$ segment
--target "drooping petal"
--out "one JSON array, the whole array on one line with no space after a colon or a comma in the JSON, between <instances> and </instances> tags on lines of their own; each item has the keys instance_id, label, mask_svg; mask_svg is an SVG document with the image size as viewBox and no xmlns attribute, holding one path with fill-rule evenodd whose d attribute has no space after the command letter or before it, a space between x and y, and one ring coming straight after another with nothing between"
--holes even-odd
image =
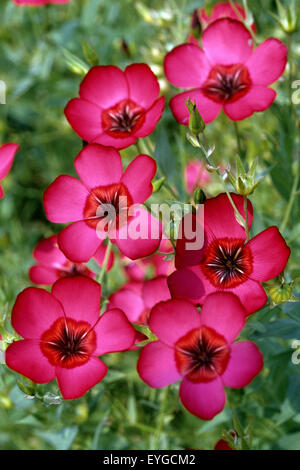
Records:
<instances>
[{"instance_id":1,"label":"drooping petal","mask_svg":"<svg viewBox=\"0 0 300 470\"><path fill-rule=\"evenodd\" d=\"M180 387L180 398L185 408L191 413L204 420L209 420L222 411L225 405L226 397L222 381L218 378L212 381L204 383L192 383L186 378L184 378Z\"/></svg>"},{"instance_id":2,"label":"drooping petal","mask_svg":"<svg viewBox=\"0 0 300 470\"><path fill-rule=\"evenodd\" d=\"M167 283L167 279L165 276L161 276L144 282L143 287L142 293L146 309L151 309L158 303L164 301L172 299L170 293Z\"/></svg>"},{"instance_id":3,"label":"drooping petal","mask_svg":"<svg viewBox=\"0 0 300 470\"><path fill-rule=\"evenodd\" d=\"M102 125L101 116L102 110L96 105L84 99L79 98L75 98L70 100L65 108L64 112L67 119L69 123L74 130L83 140L87 141L91 141L98 135L102 132Z\"/></svg>"},{"instance_id":4,"label":"drooping petal","mask_svg":"<svg viewBox=\"0 0 300 470\"><path fill-rule=\"evenodd\" d=\"M97 345L94 355L100 355L112 352L124 351L130 349L135 342L136 332L134 328L131 325L124 313L119 309L113 309L105 312L101 317L94 329L97 337Z\"/></svg>"},{"instance_id":5,"label":"drooping petal","mask_svg":"<svg viewBox=\"0 0 300 470\"><path fill-rule=\"evenodd\" d=\"M205 298L201 312L201 324L213 329L224 337L228 343L232 343L235 338L239 335L245 324L246 316L246 312L238 298L233 294L225 292L217 292L209 295Z\"/></svg>"},{"instance_id":6,"label":"drooping petal","mask_svg":"<svg viewBox=\"0 0 300 470\"><path fill-rule=\"evenodd\" d=\"M12 325L19 335L25 338L32 339L39 339L45 331L49 329L54 322L59 318L65 316L61 305L50 293L45 290L34 287L29 287L24 290L18 295L12 311L11 321Z\"/></svg>"},{"instance_id":7,"label":"drooping petal","mask_svg":"<svg viewBox=\"0 0 300 470\"><path fill-rule=\"evenodd\" d=\"M254 50L246 64L250 73L254 85L268 85L276 81L283 73L286 67L288 50L285 44L279 40L274 38L269 38L262 43Z\"/></svg>"},{"instance_id":8,"label":"drooping petal","mask_svg":"<svg viewBox=\"0 0 300 470\"><path fill-rule=\"evenodd\" d=\"M225 371L222 375L221 378L225 386L232 388L239 388L247 386L252 381L255 376L259 374L263 367L263 356L256 345L250 341L241 341L243 342L238 342L231 345L230 357L229 362Z\"/></svg>"},{"instance_id":9,"label":"drooping petal","mask_svg":"<svg viewBox=\"0 0 300 470\"><path fill-rule=\"evenodd\" d=\"M130 322L137 323L139 319L143 313L145 308L144 302L140 294L137 293L125 288L118 291L110 296L109 303L109 309L121 309L126 315Z\"/></svg>"},{"instance_id":10,"label":"drooping petal","mask_svg":"<svg viewBox=\"0 0 300 470\"><path fill-rule=\"evenodd\" d=\"M203 120L207 124L213 121L220 113L222 108L222 104L209 99L204 95L201 89L197 88L192 90L186 91L174 96L170 101L170 107L173 114L175 118L179 123L184 125L188 125L189 119L189 113L185 103L189 99L196 103L197 108L199 111Z\"/></svg>"},{"instance_id":11,"label":"drooping petal","mask_svg":"<svg viewBox=\"0 0 300 470\"><path fill-rule=\"evenodd\" d=\"M99 237L100 233L97 234L96 230L87 225L85 221L78 221L68 226L60 232L58 239L59 247L69 259L75 262L87 262L95 253L102 240Z\"/></svg>"},{"instance_id":12,"label":"drooping petal","mask_svg":"<svg viewBox=\"0 0 300 470\"><path fill-rule=\"evenodd\" d=\"M50 364L48 360L43 354L40 347L40 344L37 340L26 339L25 340L17 341L9 345L5 353L5 360L8 367L33 381L40 384L49 382L55 378L55 368Z\"/></svg>"},{"instance_id":13,"label":"drooping petal","mask_svg":"<svg viewBox=\"0 0 300 470\"><path fill-rule=\"evenodd\" d=\"M252 279L262 282L268 281L279 275L284 269L288 261L290 254L290 250L280 233L277 227L272 226L257 235L249 241L247 245L250 249L253 257L253 269L251 275Z\"/></svg>"},{"instance_id":14,"label":"drooping petal","mask_svg":"<svg viewBox=\"0 0 300 470\"><path fill-rule=\"evenodd\" d=\"M102 108L108 108L128 97L128 85L124 73L116 66L109 65L107 66L96 66L91 69L90 70L81 83L79 93L80 97L85 99L90 102L96 104Z\"/></svg>"},{"instance_id":15,"label":"drooping petal","mask_svg":"<svg viewBox=\"0 0 300 470\"><path fill-rule=\"evenodd\" d=\"M45 190L43 198L44 208L48 219L52 222L57 223L65 223L75 221L83 220L83 212L89 192L82 182L71 176L65 175L61 175L54 180L54 182Z\"/></svg>"},{"instance_id":16,"label":"drooping petal","mask_svg":"<svg viewBox=\"0 0 300 470\"><path fill-rule=\"evenodd\" d=\"M272 105L276 97L276 93L273 89L258 85L252 86L247 94L238 100L232 103L228 103L224 105L224 111L227 116L233 121L237 121L245 119L250 116L255 112L260 112L264 111Z\"/></svg>"},{"instance_id":17,"label":"drooping petal","mask_svg":"<svg viewBox=\"0 0 300 470\"><path fill-rule=\"evenodd\" d=\"M154 178L156 171L156 164L155 160L147 155L139 155L129 164L124 173L120 181L127 187L132 198L134 203L138 203L142 204L144 202L149 198L153 191L152 180Z\"/></svg>"},{"instance_id":18,"label":"drooping petal","mask_svg":"<svg viewBox=\"0 0 300 470\"><path fill-rule=\"evenodd\" d=\"M156 126L162 115L164 108L165 102L165 98L161 96L145 114L145 119L142 125L138 130L134 132L135 137L139 137L138 138L147 136L153 132Z\"/></svg>"},{"instance_id":19,"label":"drooping petal","mask_svg":"<svg viewBox=\"0 0 300 470\"><path fill-rule=\"evenodd\" d=\"M154 388L161 388L169 385L177 381L182 377L177 368L175 360L175 350L158 341L154 341L146 345L142 350L138 361L137 368L139 374L142 380L148 385Z\"/></svg>"},{"instance_id":20,"label":"drooping petal","mask_svg":"<svg viewBox=\"0 0 300 470\"><path fill-rule=\"evenodd\" d=\"M200 314L196 308L189 302L181 300L170 300L165 302L161 302L152 309L149 321L149 327L158 338L164 343L172 347L178 340L190 331L201 326Z\"/></svg>"},{"instance_id":21,"label":"drooping petal","mask_svg":"<svg viewBox=\"0 0 300 470\"><path fill-rule=\"evenodd\" d=\"M143 63L135 63L127 66L124 72L128 83L129 91L129 98L137 104L141 106L145 109L149 109L157 98L159 94L160 90L158 81L156 77L147 64Z\"/></svg>"},{"instance_id":22,"label":"drooping petal","mask_svg":"<svg viewBox=\"0 0 300 470\"><path fill-rule=\"evenodd\" d=\"M61 304L63 306L66 317L74 319L76 321L86 321L93 327L100 315L100 307L101 285L91 279L84 276L77 276L75 277L63 278L58 280L52 287L52 294Z\"/></svg>"},{"instance_id":23,"label":"drooping petal","mask_svg":"<svg viewBox=\"0 0 300 470\"><path fill-rule=\"evenodd\" d=\"M136 259L148 256L154 252L159 246L162 234L162 226L160 221L154 217L142 206L137 206L134 211L136 215L131 219L127 225L125 225L117 232L116 243L121 252L130 259Z\"/></svg>"},{"instance_id":24,"label":"drooping petal","mask_svg":"<svg viewBox=\"0 0 300 470\"><path fill-rule=\"evenodd\" d=\"M86 364L72 368L66 368L56 367L56 373L57 381L63 397L65 399L75 399L82 396L104 378L107 372L107 366L99 359L92 356Z\"/></svg>"},{"instance_id":25,"label":"drooping petal","mask_svg":"<svg viewBox=\"0 0 300 470\"><path fill-rule=\"evenodd\" d=\"M74 162L75 168L80 178L86 186L91 189L100 186L105 186L111 184L118 183L122 175L122 163L120 154L116 149L104 147L97 144L89 144L81 150Z\"/></svg>"},{"instance_id":26,"label":"drooping petal","mask_svg":"<svg viewBox=\"0 0 300 470\"><path fill-rule=\"evenodd\" d=\"M253 46L253 41L250 33L241 22L227 18L215 21L205 30L202 36L202 44L205 53L212 64L232 65L233 64L242 64L246 63L252 52Z\"/></svg>"},{"instance_id":27,"label":"drooping petal","mask_svg":"<svg viewBox=\"0 0 300 470\"><path fill-rule=\"evenodd\" d=\"M183 44L176 47L166 55L164 62L164 69L167 79L175 86L181 88L195 88L200 87L206 79L211 68L211 65L206 55L201 48L197 45L189 43L191 44Z\"/></svg>"},{"instance_id":28,"label":"drooping petal","mask_svg":"<svg viewBox=\"0 0 300 470\"><path fill-rule=\"evenodd\" d=\"M18 144L11 143L7 143L1 146L0 147L0 180L1 180L7 175L11 168L14 160L15 155L19 148Z\"/></svg>"}]
</instances>

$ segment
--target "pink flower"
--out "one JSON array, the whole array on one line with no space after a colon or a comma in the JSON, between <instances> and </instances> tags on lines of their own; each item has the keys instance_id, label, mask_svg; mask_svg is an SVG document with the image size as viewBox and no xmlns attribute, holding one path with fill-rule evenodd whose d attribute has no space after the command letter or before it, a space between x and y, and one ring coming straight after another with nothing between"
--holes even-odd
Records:
<instances>
[{"instance_id":1,"label":"pink flower","mask_svg":"<svg viewBox=\"0 0 300 470\"><path fill-rule=\"evenodd\" d=\"M71 176L61 175L48 187L44 194L44 205L46 214L49 220L56 223L62 223L73 222L58 235L59 247L68 258L76 262L86 262L93 256L103 240L108 236L119 248L124 255L132 259L147 256L155 251L159 245L162 231L161 223L150 214L141 204L152 194L153 188L151 182L156 172L156 163L152 158L146 155L139 155L133 160L123 173L121 157L117 150L96 144L86 146L75 159L74 165L80 180ZM107 213L108 208L116 210L114 214Z\"/></svg>"},{"instance_id":2,"label":"pink flower","mask_svg":"<svg viewBox=\"0 0 300 470\"><path fill-rule=\"evenodd\" d=\"M184 102L189 98L195 102L204 120L208 124L216 118L222 109L229 118L234 121L242 120L250 116L254 113L266 110L275 100L276 92L267 86L274 82L283 74L287 61L288 48L280 41L273 38L267 39L254 50L251 35L241 22L229 19L223 19L213 22L204 32L202 38L203 50L195 44L184 44L174 48L165 58L164 65L166 77L176 87L191 89L173 97L170 102L171 109L175 118L182 124L188 125L189 114Z\"/></svg>"},{"instance_id":3,"label":"pink flower","mask_svg":"<svg viewBox=\"0 0 300 470\"><path fill-rule=\"evenodd\" d=\"M43 6L49 4L63 4L68 3L72 0L13 0L13 1L16 5L20 6L24 5L25 6Z\"/></svg>"},{"instance_id":4,"label":"pink flower","mask_svg":"<svg viewBox=\"0 0 300 470\"><path fill-rule=\"evenodd\" d=\"M188 194L192 194L194 190L198 187L205 187L211 180L211 174L207 171L203 162L198 160L196 160L188 163L185 169L185 178Z\"/></svg>"},{"instance_id":5,"label":"pink flower","mask_svg":"<svg viewBox=\"0 0 300 470\"><path fill-rule=\"evenodd\" d=\"M15 155L19 148L18 144L11 143L7 143L1 146L0 147L0 181L4 179L9 172L12 166L14 159ZM4 196L4 192L2 187L0 183L0 199Z\"/></svg>"},{"instance_id":6,"label":"pink flower","mask_svg":"<svg viewBox=\"0 0 300 470\"><path fill-rule=\"evenodd\" d=\"M239 4L235 2L235 6L236 10L235 10L230 2L222 2L215 5L212 10L211 15L207 15L205 8L198 9L198 16L201 23L203 30L213 22L220 19L225 18L230 18L234 20L241 21L241 18L246 21L246 13L243 7ZM251 29L255 32L256 30L256 26L254 22L251 26ZM235 11L237 10L239 14Z\"/></svg>"},{"instance_id":7,"label":"pink flower","mask_svg":"<svg viewBox=\"0 0 300 470\"><path fill-rule=\"evenodd\" d=\"M124 264L124 269L128 277L132 281L141 281L146 279L148 271L153 271L154 277L161 276L167 276L171 274L175 269L174 264L174 259L169 261L165 260L166 255L157 253L147 257L133 261L126 258L122 260ZM164 253L171 253L173 249L171 242L163 236L159 247L158 251Z\"/></svg>"},{"instance_id":8,"label":"pink flower","mask_svg":"<svg viewBox=\"0 0 300 470\"><path fill-rule=\"evenodd\" d=\"M51 293L43 289L29 287L19 294L12 312L12 324L17 333L25 339L11 343L6 352L6 363L10 368L37 383L46 383L51 381L56 377L59 387L64 398L69 399L79 398L104 378L107 372L107 366L97 356L108 353L128 350L133 344L135 337L135 331L128 321L124 313L117 309L111 310L105 313L100 317L100 304L101 286L89 278L79 277L59 279L53 286Z\"/></svg>"},{"instance_id":9,"label":"pink flower","mask_svg":"<svg viewBox=\"0 0 300 470\"><path fill-rule=\"evenodd\" d=\"M229 446L229 444L224 439L220 439L216 444L214 448L214 450L218 450L222 451L227 450L233 450L233 448Z\"/></svg>"},{"instance_id":10,"label":"pink flower","mask_svg":"<svg viewBox=\"0 0 300 470\"><path fill-rule=\"evenodd\" d=\"M206 296L215 291L231 292L238 296L248 315L263 307L268 299L261 284L277 276L282 272L286 265L291 251L275 226L270 227L257 235L245 244L246 234L244 229L236 220L233 209L226 194L221 194L217 197L207 200L204 204L204 244L201 250L188 250L186 244L192 241L187 239L191 234L187 234L177 241L175 263L177 270L168 279L168 283L172 297L188 299L196 304L203 304ZM231 195L239 211L244 218L243 197L233 194ZM251 226L253 211L251 204L248 200L249 227ZM183 226L194 217L190 214L183 219ZM199 219L197 229L203 229Z\"/></svg>"},{"instance_id":11,"label":"pink flower","mask_svg":"<svg viewBox=\"0 0 300 470\"><path fill-rule=\"evenodd\" d=\"M143 282L131 282L126 284L119 290L110 296L109 303L109 308L113 309L117 308L122 310L125 314L130 322L145 325L148 323L148 319L151 309L159 302L171 299L170 291L169 290L166 277L162 276Z\"/></svg>"},{"instance_id":12,"label":"pink flower","mask_svg":"<svg viewBox=\"0 0 300 470\"><path fill-rule=\"evenodd\" d=\"M209 420L222 411L225 405L226 398L224 387L237 388L246 387L261 370L263 366L263 357L255 344L249 341L233 343L245 324L245 312L237 297L229 293L215 293L207 297L202 308L201 315L191 303L183 300L173 300L160 303L153 308L150 316L149 325L153 333L157 336L158 340L148 344L142 349L138 364L138 373L144 382L154 388L162 388L182 379L179 392L182 403L187 410L202 419Z\"/></svg>"},{"instance_id":13,"label":"pink flower","mask_svg":"<svg viewBox=\"0 0 300 470\"><path fill-rule=\"evenodd\" d=\"M30 268L29 275L31 282L40 285L51 285L59 279L65 277L72 277L82 275L92 278L96 278L96 273L92 272L84 263L75 263L66 258L62 251L59 248L56 234L40 241L35 248L33 252L33 256L38 263ZM105 256L107 247L102 243L99 247L94 255L94 259L102 266ZM107 266L107 272L112 268L114 261L114 256L111 251Z\"/></svg>"},{"instance_id":14,"label":"pink flower","mask_svg":"<svg viewBox=\"0 0 300 470\"><path fill-rule=\"evenodd\" d=\"M147 136L152 133L163 112L164 104L164 97L158 98L160 90L159 84L157 79L149 67L145 64L132 64L126 68L124 72L115 66L97 66L92 68L81 83L79 92L80 98L71 99L65 109L65 114L70 124L77 134L85 141L123 149L135 143L138 138Z\"/></svg>"}]
</instances>

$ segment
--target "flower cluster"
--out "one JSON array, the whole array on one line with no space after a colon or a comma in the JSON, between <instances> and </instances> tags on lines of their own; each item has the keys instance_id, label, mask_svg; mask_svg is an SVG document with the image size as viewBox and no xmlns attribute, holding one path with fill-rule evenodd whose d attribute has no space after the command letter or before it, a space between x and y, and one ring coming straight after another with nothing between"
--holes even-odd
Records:
<instances>
[{"instance_id":1,"label":"flower cluster","mask_svg":"<svg viewBox=\"0 0 300 470\"><path fill-rule=\"evenodd\" d=\"M139 343L145 340L137 364L138 375L150 387L161 388L181 380L179 392L181 402L189 412L202 419L211 419L223 410L226 400L225 388L241 388L247 386L263 369L263 357L255 343L246 340L236 341L245 326L248 317L266 305L268 299L262 284L280 275L288 262L290 250L277 227L272 226L250 238L253 208L247 197L227 191L210 198L181 218L178 240L172 232L168 240L164 218L149 211L149 199L154 192L153 181L158 167L153 156L140 152L125 166L122 150L133 145L139 149L139 140L152 134L161 118L165 103L157 78L147 64L134 62L123 70L113 65L98 65L91 68L80 85L78 98L70 99L64 111L70 125L83 142L83 147L73 162L77 176L59 175L44 192L43 204L47 219L55 224L69 224L60 232L40 241L32 253L37 263L28 272L32 283L52 286L51 291L30 286L18 295L11 317L12 327L23 338L9 345L5 354L7 366L37 383L46 383L56 379L64 399L79 398L106 376L108 366L98 357L108 353L140 349ZM189 125L190 112L185 103L190 98L206 124L216 119L221 110L234 122L270 108L276 97L275 89L268 87L283 75L287 59L287 47L273 37L254 48L253 35L255 24L245 27L246 12L238 5L219 4L209 17L202 9L198 14L203 27L202 46L193 41L176 47L165 55L164 64L166 78L176 87L189 89L171 98L170 108L178 123ZM213 177L209 171L218 171L208 158L186 162L184 180L189 198L197 188L209 185ZM128 279L120 289L107 295L108 308L100 315L101 286L117 255ZM0 181L8 173L18 147L15 143L0 146ZM37 5L67 3L69 0L14 0L16 4ZM203 231L203 245L199 248L189 248L196 231ZM101 268L99 274L88 264L92 258ZM136 323L150 334L145 336L133 328Z\"/></svg>"}]
</instances>

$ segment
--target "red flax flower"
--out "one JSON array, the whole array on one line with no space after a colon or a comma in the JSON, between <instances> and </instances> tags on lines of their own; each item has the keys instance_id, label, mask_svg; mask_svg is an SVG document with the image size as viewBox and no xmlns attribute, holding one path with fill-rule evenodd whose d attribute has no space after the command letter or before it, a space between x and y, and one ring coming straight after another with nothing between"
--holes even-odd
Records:
<instances>
[{"instance_id":1,"label":"red flax flower","mask_svg":"<svg viewBox=\"0 0 300 470\"><path fill-rule=\"evenodd\" d=\"M56 234L40 241L35 248L33 252L33 256L38 263L30 268L29 275L31 282L40 285L51 285L59 279L65 277L72 277L82 275L92 278L96 278L96 274L92 271L83 263L75 263L68 259L59 248ZM107 247L102 243L99 247L94 255L94 259L98 262L101 267L105 258ZM107 265L107 271L112 268L114 260L114 256L111 251Z\"/></svg>"},{"instance_id":2,"label":"red flax flower","mask_svg":"<svg viewBox=\"0 0 300 470\"><path fill-rule=\"evenodd\" d=\"M16 5L20 6L24 5L25 6L43 6L49 4L63 4L68 3L72 0L13 0L13 1Z\"/></svg>"},{"instance_id":3,"label":"red flax flower","mask_svg":"<svg viewBox=\"0 0 300 470\"><path fill-rule=\"evenodd\" d=\"M14 159L15 155L19 148L19 145L14 143L7 143L1 146L0 147L0 181L6 177L6 176L9 172L12 166ZM4 192L2 187L0 183L0 199L4 196Z\"/></svg>"},{"instance_id":4,"label":"red flax flower","mask_svg":"<svg viewBox=\"0 0 300 470\"><path fill-rule=\"evenodd\" d=\"M227 18L214 21L204 32L202 38L203 50L197 44L184 44L176 47L165 56L164 66L167 79L176 87L191 89L173 97L170 102L171 109L175 118L182 124L188 125L189 114L184 102L189 98L195 101L203 119L207 123L212 122L218 115L222 109L229 118L234 121L242 120L250 116L255 112L263 111L270 107L276 97L276 92L268 86L277 80L283 74L287 61L287 47L280 41L274 38L269 38L253 50L253 41L250 33L241 22Z\"/></svg>"},{"instance_id":5,"label":"red flax flower","mask_svg":"<svg viewBox=\"0 0 300 470\"><path fill-rule=\"evenodd\" d=\"M203 30L213 22L220 19L225 18L230 18L239 21L246 20L246 13L243 7L239 4L235 2L235 9L230 2L222 2L215 5L212 10L210 15L207 14L205 8L198 9L198 16L201 23ZM256 28L255 24L253 23L250 28L255 32Z\"/></svg>"},{"instance_id":6,"label":"red flax flower","mask_svg":"<svg viewBox=\"0 0 300 470\"><path fill-rule=\"evenodd\" d=\"M33 287L29 287L19 294L12 312L12 324L17 333L25 339L11 343L6 352L6 363L10 368L37 383L46 383L56 378L62 394L65 399L79 398L104 378L107 372L107 366L97 356L108 353L127 350L132 347L135 339L135 331L122 311L116 309L108 311L100 317L100 304L101 286L94 281L82 276L61 279L54 284L51 294L45 290Z\"/></svg>"},{"instance_id":7,"label":"red flax flower","mask_svg":"<svg viewBox=\"0 0 300 470\"><path fill-rule=\"evenodd\" d=\"M202 304L206 296L214 291L232 292L239 297L248 314L252 313L263 307L267 300L266 294L260 283L268 281L279 275L285 267L290 254L290 250L275 225L268 228L254 237L246 243L246 234L244 229L236 220L233 209L226 194L221 194L217 197L207 200L204 204L204 244L201 250L187 249L192 240L188 240L190 234L184 234L183 238L177 241L175 263L177 270L168 279L168 283L172 297L187 299L196 304ZM243 196L231 194L237 208L243 217L245 216L243 205ZM251 204L248 200L249 225L251 226L253 212ZM186 218L194 217L189 214ZM183 226L187 220L183 219Z\"/></svg>"},{"instance_id":8,"label":"red flax flower","mask_svg":"<svg viewBox=\"0 0 300 470\"><path fill-rule=\"evenodd\" d=\"M49 220L56 223L62 223L73 222L58 235L58 243L60 248L69 259L76 262L86 262L93 256L103 240L108 236L112 242L116 243L122 253L129 258L134 259L150 255L156 250L159 245L162 231L160 222L152 216L141 204L152 195L153 188L151 182L156 172L156 163L152 158L146 155L139 155L133 160L123 173L121 157L117 150L95 144L90 144L85 147L75 159L74 166L81 180L65 175L59 176L47 189L44 194L44 205L46 214ZM114 213L110 214L109 210L114 209Z\"/></svg>"},{"instance_id":9,"label":"red flax flower","mask_svg":"<svg viewBox=\"0 0 300 470\"><path fill-rule=\"evenodd\" d=\"M125 148L135 143L138 138L148 136L154 129L162 114L164 106L164 97L158 98L160 90L159 84L157 79L147 64L132 64L126 68L124 72L115 66L97 66L92 68L81 83L79 92L80 98L71 99L65 109L65 114L70 124L77 134L84 140L92 143L96 143L121 149Z\"/></svg>"},{"instance_id":10,"label":"red flax flower","mask_svg":"<svg viewBox=\"0 0 300 470\"><path fill-rule=\"evenodd\" d=\"M224 408L226 399L224 387L237 388L246 387L261 370L263 366L263 360L262 355L255 344L249 341L233 342L242 329L245 323L245 312L237 297L229 293L213 293L206 298L201 313L189 302L182 300L172 300L160 303L154 307L150 315L149 326L159 340L148 344L143 348L138 363L138 372L143 381L153 388L161 388L182 379L179 392L181 401L187 410L202 419L211 419Z\"/></svg>"}]
</instances>

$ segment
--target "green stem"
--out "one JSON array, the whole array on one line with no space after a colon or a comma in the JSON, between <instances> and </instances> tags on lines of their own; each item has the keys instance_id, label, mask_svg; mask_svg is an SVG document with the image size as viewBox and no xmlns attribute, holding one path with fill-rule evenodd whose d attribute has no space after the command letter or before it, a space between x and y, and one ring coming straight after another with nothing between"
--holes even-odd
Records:
<instances>
[{"instance_id":1,"label":"green stem","mask_svg":"<svg viewBox=\"0 0 300 470\"><path fill-rule=\"evenodd\" d=\"M247 239L248 242L250 238L249 223L248 205L248 203L247 196L244 196L244 203L245 221L245 228Z\"/></svg>"},{"instance_id":2,"label":"green stem","mask_svg":"<svg viewBox=\"0 0 300 470\"><path fill-rule=\"evenodd\" d=\"M166 405L167 403L168 387L166 387L162 390L161 395L161 406L157 421L156 433L155 433L153 441L153 446L154 450L159 450L162 431L163 431L163 427L165 414Z\"/></svg>"},{"instance_id":3,"label":"green stem","mask_svg":"<svg viewBox=\"0 0 300 470\"><path fill-rule=\"evenodd\" d=\"M299 157L298 160L296 164L296 170L294 178L293 186L291 191L289 200L287 208L285 212L284 218L280 227L280 232L284 233L288 224L292 209L297 196L298 191L299 177L300 177L299 172Z\"/></svg>"},{"instance_id":4,"label":"green stem","mask_svg":"<svg viewBox=\"0 0 300 470\"><path fill-rule=\"evenodd\" d=\"M101 284L103 282L104 276L105 275L108 263L108 262L112 248L112 244L110 240L108 238L108 243L104 259L100 272L98 278L98 282Z\"/></svg>"},{"instance_id":5,"label":"green stem","mask_svg":"<svg viewBox=\"0 0 300 470\"><path fill-rule=\"evenodd\" d=\"M241 138L238 125L236 121L233 121L236 138L238 151L240 157L243 162L244 159L244 152L243 150Z\"/></svg>"}]
</instances>

